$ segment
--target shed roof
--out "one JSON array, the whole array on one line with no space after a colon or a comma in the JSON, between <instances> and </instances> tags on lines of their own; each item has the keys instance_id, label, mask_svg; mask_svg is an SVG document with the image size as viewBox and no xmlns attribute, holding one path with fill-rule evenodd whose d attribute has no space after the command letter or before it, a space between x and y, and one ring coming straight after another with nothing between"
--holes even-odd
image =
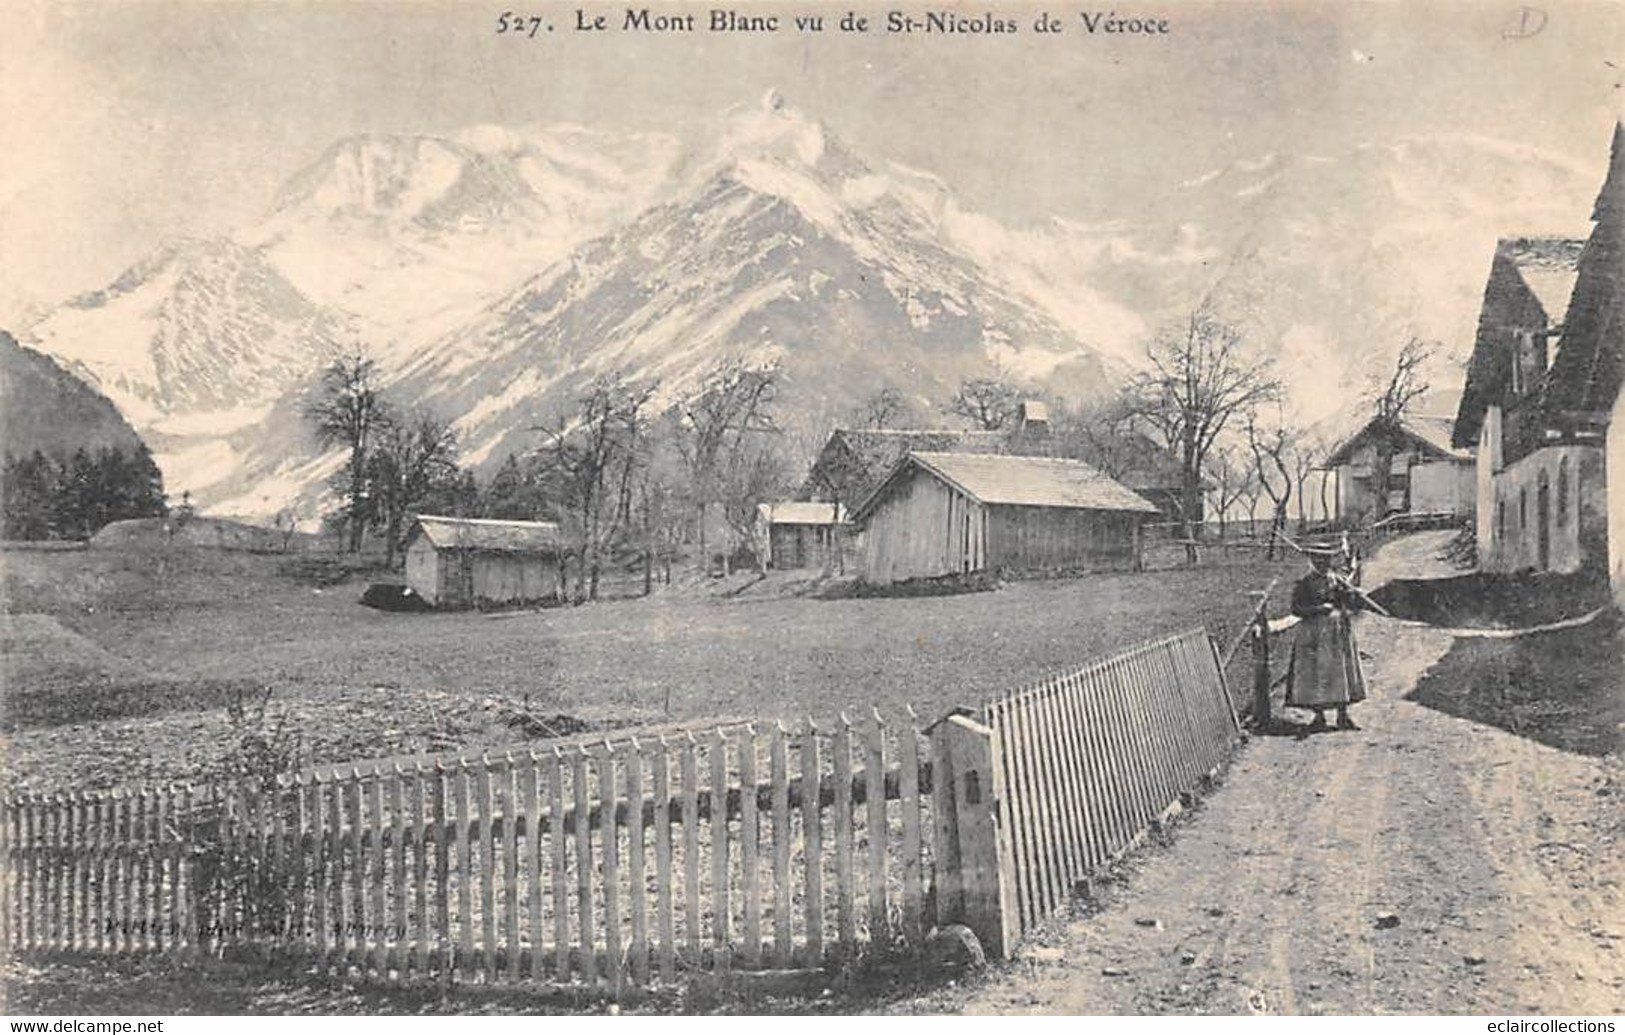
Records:
<instances>
[{"instance_id":1,"label":"shed roof","mask_svg":"<svg viewBox=\"0 0 1625 1035\"><path fill-rule=\"evenodd\" d=\"M561 546L558 524L548 522L463 518L426 515L420 515L416 520L410 539L422 535L437 549L461 549L491 552L557 554Z\"/></svg>"},{"instance_id":2,"label":"shed roof","mask_svg":"<svg viewBox=\"0 0 1625 1035\"><path fill-rule=\"evenodd\" d=\"M1047 403L1041 400L1023 399L1019 405L1020 417L1024 422L1049 422L1049 413Z\"/></svg>"},{"instance_id":3,"label":"shed roof","mask_svg":"<svg viewBox=\"0 0 1625 1035\"><path fill-rule=\"evenodd\" d=\"M911 452L853 516L860 519L872 510L901 473L913 466L923 469L983 504L1119 511L1158 514L1158 509L1143 498L1082 461L1060 458L958 453Z\"/></svg>"},{"instance_id":4,"label":"shed roof","mask_svg":"<svg viewBox=\"0 0 1625 1035\"><path fill-rule=\"evenodd\" d=\"M1403 434L1419 443L1425 451L1440 459L1471 460L1473 456L1469 450L1455 448L1452 443L1454 420L1446 415L1405 415L1399 422L1399 429ZM1360 442L1374 432L1378 420L1374 417L1329 454L1323 465L1328 468L1343 464Z\"/></svg>"},{"instance_id":5,"label":"shed roof","mask_svg":"<svg viewBox=\"0 0 1625 1035\"><path fill-rule=\"evenodd\" d=\"M846 508L842 505L821 502L781 501L758 504L758 514L770 524L801 525L830 525L846 520Z\"/></svg>"}]
</instances>

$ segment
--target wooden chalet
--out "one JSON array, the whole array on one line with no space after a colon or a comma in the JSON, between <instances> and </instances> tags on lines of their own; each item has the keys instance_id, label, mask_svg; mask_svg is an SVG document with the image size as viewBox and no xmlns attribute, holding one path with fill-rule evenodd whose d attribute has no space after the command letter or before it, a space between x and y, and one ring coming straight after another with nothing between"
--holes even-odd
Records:
<instances>
[{"instance_id":1,"label":"wooden chalet","mask_svg":"<svg viewBox=\"0 0 1625 1035\"><path fill-rule=\"evenodd\" d=\"M429 604L444 609L540 603L560 599L564 590L563 561L565 553L556 523L463 518L420 515L409 530L405 558L406 583Z\"/></svg>"},{"instance_id":2,"label":"wooden chalet","mask_svg":"<svg viewBox=\"0 0 1625 1035\"><path fill-rule=\"evenodd\" d=\"M852 515L863 530L863 577L876 584L985 571L1024 573L1138 568L1141 562L1140 524L1159 515L1157 507L1082 461L1060 458L959 453L909 452Z\"/></svg>"},{"instance_id":3,"label":"wooden chalet","mask_svg":"<svg viewBox=\"0 0 1625 1035\"><path fill-rule=\"evenodd\" d=\"M1322 466L1335 478L1335 510L1330 519L1343 526L1367 525L1393 514L1422 514L1470 520L1474 510L1474 461L1470 452L1452 445L1452 419L1444 416L1407 415L1394 424L1372 419L1331 452Z\"/></svg>"},{"instance_id":4,"label":"wooden chalet","mask_svg":"<svg viewBox=\"0 0 1625 1035\"><path fill-rule=\"evenodd\" d=\"M943 429L836 429L825 443L800 493L803 498L854 506L867 498L909 452L944 452L993 455L1044 456L1083 460L1097 469L1109 469L1113 478L1162 510L1168 520L1179 519L1183 477L1178 459L1143 434L1132 431L1102 439L1078 439L1051 433L1048 409L1041 401L1026 400L1020 406L1017 425L1009 430L991 431ZM1202 515L1199 511L1192 519L1200 522Z\"/></svg>"},{"instance_id":5,"label":"wooden chalet","mask_svg":"<svg viewBox=\"0 0 1625 1035\"><path fill-rule=\"evenodd\" d=\"M1527 239L1501 243L1493 262L1455 432L1455 443L1475 446L1478 561L1488 571L1534 570L1572 572L1608 561L1611 538L1625 546L1618 507L1610 514L1606 484L1608 447L1616 449L1615 471L1625 467L1625 450L1614 417L1620 394L1625 308L1625 128L1616 125L1609 171L1592 215L1594 230L1585 243L1548 239L1536 250ZM1564 284L1573 286L1564 305ZM1611 566L1619 570L1617 546Z\"/></svg>"}]
</instances>

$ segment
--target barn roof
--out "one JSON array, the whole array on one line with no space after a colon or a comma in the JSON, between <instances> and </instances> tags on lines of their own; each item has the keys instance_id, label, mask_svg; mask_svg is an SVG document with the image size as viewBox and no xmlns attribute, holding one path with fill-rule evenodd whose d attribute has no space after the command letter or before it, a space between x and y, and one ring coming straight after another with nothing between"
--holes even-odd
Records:
<instances>
[{"instance_id":1,"label":"barn roof","mask_svg":"<svg viewBox=\"0 0 1625 1035\"><path fill-rule=\"evenodd\" d=\"M770 524L800 525L831 525L846 519L846 508L842 505L819 502L782 501L758 504L758 514Z\"/></svg>"},{"instance_id":2,"label":"barn roof","mask_svg":"<svg viewBox=\"0 0 1625 1035\"><path fill-rule=\"evenodd\" d=\"M1428 453L1439 459L1470 460L1472 455L1469 451L1452 446L1454 419L1441 415L1406 415L1399 420L1399 429L1404 435L1415 441ZM1361 442L1375 431L1377 419L1373 418L1329 454L1324 463L1325 468L1335 467L1347 462L1349 455Z\"/></svg>"},{"instance_id":3,"label":"barn roof","mask_svg":"<svg viewBox=\"0 0 1625 1035\"><path fill-rule=\"evenodd\" d=\"M1501 240L1496 247L1506 256L1553 323L1561 320L1568 306L1577 276L1579 256L1584 244L1584 240L1567 237L1521 237Z\"/></svg>"},{"instance_id":4,"label":"barn roof","mask_svg":"<svg viewBox=\"0 0 1625 1035\"><path fill-rule=\"evenodd\" d=\"M522 554L557 554L562 546L557 523L419 515L409 538L424 536L436 549L449 550L459 549Z\"/></svg>"},{"instance_id":5,"label":"barn roof","mask_svg":"<svg viewBox=\"0 0 1625 1035\"><path fill-rule=\"evenodd\" d=\"M819 480L834 475L842 479L845 498L855 503L867 499L909 452L927 452L974 454L1053 455L1069 453L1082 445L1066 436L1025 437L1018 431L989 431L946 429L836 429L826 443L803 490L806 495L821 496L830 488ZM1118 480L1136 490L1174 489L1182 484L1182 472L1178 459L1143 434L1128 433L1115 437L1110 447L1125 463Z\"/></svg>"},{"instance_id":6,"label":"barn roof","mask_svg":"<svg viewBox=\"0 0 1625 1035\"><path fill-rule=\"evenodd\" d=\"M853 513L856 520L868 514L902 473L911 467L923 469L983 504L1137 512L1149 514L1161 513L1151 503L1082 461L1060 458L958 453L912 452L900 463L889 478Z\"/></svg>"},{"instance_id":7,"label":"barn roof","mask_svg":"<svg viewBox=\"0 0 1625 1035\"><path fill-rule=\"evenodd\" d=\"M1595 224L1581 256L1578 281L1564 320L1563 337L1544 386L1543 404L1549 419L1564 411L1606 412L1612 408L1625 378L1625 246L1625 124L1616 124L1607 177L1597 199L1592 218Z\"/></svg>"},{"instance_id":8,"label":"barn roof","mask_svg":"<svg viewBox=\"0 0 1625 1035\"><path fill-rule=\"evenodd\" d=\"M1453 444L1465 448L1476 444L1485 409L1499 400L1511 375L1512 358L1507 336L1512 330L1545 331L1556 327L1563 319L1578 278L1579 258L1586 242L1579 238L1550 236L1517 236L1498 240L1485 288L1474 345L1453 430ZM1518 301L1524 290L1539 305L1544 323L1540 326L1512 328L1505 325L1509 313L1522 310Z\"/></svg>"}]
</instances>

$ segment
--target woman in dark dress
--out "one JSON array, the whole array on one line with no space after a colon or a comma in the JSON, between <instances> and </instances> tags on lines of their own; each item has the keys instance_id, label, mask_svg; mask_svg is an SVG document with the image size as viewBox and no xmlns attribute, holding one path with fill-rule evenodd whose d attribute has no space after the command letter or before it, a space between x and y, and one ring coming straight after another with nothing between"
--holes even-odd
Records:
<instances>
[{"instance_id":1,"label":"woman in dark dress","mask_svg":"<svg viewBox=\"0 0 1625 1035\"><path fill-rule=\"evenodd\" d=\"M1333 551L1312 551L1308 553L1314 570L1298 581L1293 590L1291 611L1301 620L1295 630L1288 675L1286 705L1313 709L1316 714L1310 730L1327 729L1326 709L1336 707L1338 729L1358 729L1348 714L1349 705L1366 699L1365 683L1349 613L1364 605L1360 595L1332 569Z\"/></svg>"}]
</instances>

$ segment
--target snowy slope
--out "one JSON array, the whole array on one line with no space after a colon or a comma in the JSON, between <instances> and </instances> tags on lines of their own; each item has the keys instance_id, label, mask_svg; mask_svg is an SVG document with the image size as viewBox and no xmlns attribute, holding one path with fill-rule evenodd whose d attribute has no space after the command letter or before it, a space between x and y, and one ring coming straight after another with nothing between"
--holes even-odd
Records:
<instances>
[{"instance_id":1,"label":"snowy slope","mask_svg":"<svg viewBox=\"0 0 1625 1035\"><path fill-rule=\"evenodd\" d=\"M778 358L786 373L780 408L793 416L843 412L878 385L893 384L920 399L942 399L964 377L987 373L995 360L1014 370L1046 375L1067 363L1074 375L1062 388L1075 397L1097 397L1110 389L1106 366L1095 349L1065 331L1056 320L1002 287L977 263L947 246L934 222L900 191L863 189L880 178L823 127L779 106L771 96L761 108L733 113L716 151L688 164L677 196L527 281L477 320L437 343L406 367L399 391L460 417L457 428L472 460L488 462L535 443L527 428L569 406L587 379L611 373L660 382L668 398L692 390L715 364L734 357Z\"/></svg>"},{"instance_id":2,"label":"snowy slope","mask_svg":"<svg viewBox=\"0 0 1625 1035\"><path fill-rule=\"evenodd\" d=\"M404 355L450 329L525 276L567 254L574 246L635 214L652 201L676 155L675 141L658 135L611 136L568 125L520 132L484 125L450 138L419 136L370 136L341 140L281 189L269 219L244 235L302 292L320 303L355 315L371 348Z\"/></svg>"},{"instance_id":3,"label":"snowy slope","mask_svg":"<svg viewBox=\"0 0 1625 1035\"><path fill-rule=\"evenodd\" d=\"M273 268L261 254L232 240L186 240L167 243L104 289L73 298L27 330L24 341L59 358L114 400L139 428L165 431L171 419L198 424L239 423L280 396L287 386L321 364L332 352L341 326L337 314L312 303Z\"/></svg>"},{"instance_id":4,"label":"snowy slope","mask_svg":"<svg viewBox=\"0 0 1625 1035\"><path fill-rule=\"evenodd\" d=\"M1252 348L1277 359L1305 424L1347 408L1367 371L1412 333L1447 343L1434 381L1457 381L1494 241L1500 234L1581 231L1602 167L1577 164L1528 146L1465 136L1353 145L1334 155L1278 154L1247 158L1170 188L1167 203L1093 226L1061 219L1016 228L969 209L934 175L854 153L826 127L772 95L723 114L709 140L609 134L570 126L472 129L452 136L369 136L340 140L283 186L265 218L228 239L168 243L105 289L67 302L19 335L105 391L153 445L169 484L221 512L261 516L318 491L336 459L317 453L299 416L302 395L333 350L363 344L382 361L392 396L454 418L468 459L487 465L535 442L529 427L567 411L584 381L603 372L659 380L668 399L692 389L717 362L741 356L777 357L785 368L783 407L806 425L837 415L878 386L893 384L927 405L996 364L1017 378L1078 400L1104 394L1141 359L1147 337L1205 297L1246 332Z\"/></svg>"}]
</instances>

